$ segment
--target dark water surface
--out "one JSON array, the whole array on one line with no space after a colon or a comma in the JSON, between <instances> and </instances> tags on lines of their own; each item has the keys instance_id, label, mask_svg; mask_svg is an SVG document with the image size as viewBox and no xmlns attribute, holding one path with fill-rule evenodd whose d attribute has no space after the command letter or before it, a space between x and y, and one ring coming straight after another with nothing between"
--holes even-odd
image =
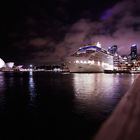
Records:
<instances>
[{"instance_id":1,"label":"dark water surface","mask_svg":"<svg viewBox=\"0 0 140 140\"><path fill-rule=\"evenodd\" d=\"M110 114L122 97L126 92L131 85L137 75L125 74L103 74L99 73L93 74L80 74L58 73L36 72L6 73L0 72L0 120L1 124L0 139L9 140L13 139L38 140L90 140L96 133L101 124L107 119Z\"/></svg>"}]
</instances>

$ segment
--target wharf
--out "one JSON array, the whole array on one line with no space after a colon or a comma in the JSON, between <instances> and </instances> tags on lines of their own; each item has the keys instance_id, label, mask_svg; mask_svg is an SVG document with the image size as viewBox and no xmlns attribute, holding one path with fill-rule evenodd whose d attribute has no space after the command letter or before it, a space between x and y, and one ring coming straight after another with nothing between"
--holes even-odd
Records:
<instances>
[{"instance_id":1,"label":"wharf","mask_svg":"<svg viewBox=\"0 0 140 140\"><path fill-rule=\"evenodd\" d=\"M104 70L104 73L130 73L130 70Z\"/></svg>"},{"instance_id":2,"label":"wharf","mask_svg":"<svg viewBox=\"0 0 140 140\"><path fill-rule=\"evenodd\" d=\"M126 94L122 98L120 102L117 106L108 120L104 123L99 131L93 140L140 140L140 75L137 75L137 76L134 82Z\"/></svg>"}]
</instances>

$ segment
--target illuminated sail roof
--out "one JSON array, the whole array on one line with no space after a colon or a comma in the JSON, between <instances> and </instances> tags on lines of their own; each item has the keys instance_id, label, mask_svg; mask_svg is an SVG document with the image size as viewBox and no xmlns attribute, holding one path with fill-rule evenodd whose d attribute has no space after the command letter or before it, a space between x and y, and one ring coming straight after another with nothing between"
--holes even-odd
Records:
<instances>
[{"instance_id":1,"label":"illuminated sail roof","mask_svg":"<svg viewBox=\"0 0 140 140\"><path fill-rule=\"evenodd\" d=\"M0 68L4 67L5 66L5 62L0 58Z\"/></svg>"}]
</instances>

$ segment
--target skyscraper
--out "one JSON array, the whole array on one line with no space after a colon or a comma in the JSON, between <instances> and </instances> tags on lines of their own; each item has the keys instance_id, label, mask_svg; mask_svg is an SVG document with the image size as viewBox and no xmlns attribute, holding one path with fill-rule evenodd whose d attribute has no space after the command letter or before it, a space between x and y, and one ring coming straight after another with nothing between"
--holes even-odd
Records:
<instances>
[{"instance_id":1,"label":"skyscraper","mask_svg":"<svg viewBox=\"0 0 140 140\"><path fill-rule=\"evenodd\" d=\"M114 45L110 47L109 46L108 50L110 53L114 55L116 52L117 54L117 45Z\"/></svg>"},{"instance_id":2,"label":"skyscraper","mask_svg":"<svg viewBox=\"0 0 140 140\"><path fill-rule=\"evenodd\" d=\"M134 43L131 47L131 51L130 56L131 54L131 60L133 60L137 58L137 45L135 44Z\"/></svg>"}]
</instances>

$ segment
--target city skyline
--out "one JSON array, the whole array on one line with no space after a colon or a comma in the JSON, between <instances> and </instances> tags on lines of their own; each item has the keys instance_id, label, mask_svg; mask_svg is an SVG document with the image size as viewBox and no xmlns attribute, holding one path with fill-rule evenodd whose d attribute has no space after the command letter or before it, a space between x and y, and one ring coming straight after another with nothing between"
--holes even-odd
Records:
<instances>
[{"instance_id":1,"label":"city skyline","mask_svg":"<svg viewBox=\"0 0 140 140\"><path fill-rule=\"evenodd\" d=\"M131 45L137 44L138 53L140 53L140 43L139 39L140 31L140 21L139 8L140 2L137 0L125 0L121 1L117 0L113 1L103 2L95 0L95 1L88 0L83 2L79 1L58 0L46 1L39 1L41 2L26 1L22 2L15 1L10 3L8 7L9 11L7 14L6 24L4 23L3 33L7 32L6 43L4 42L0 50L0 57L6 61L13 61L17 63L49 63L60 62L64 60L66 56L70 54L80 47L85 45L94 43L99 41L105 48L109 47L113 45L117 45L119 53L124 54L129 54Z\"/></svg>"}]
</instances>

